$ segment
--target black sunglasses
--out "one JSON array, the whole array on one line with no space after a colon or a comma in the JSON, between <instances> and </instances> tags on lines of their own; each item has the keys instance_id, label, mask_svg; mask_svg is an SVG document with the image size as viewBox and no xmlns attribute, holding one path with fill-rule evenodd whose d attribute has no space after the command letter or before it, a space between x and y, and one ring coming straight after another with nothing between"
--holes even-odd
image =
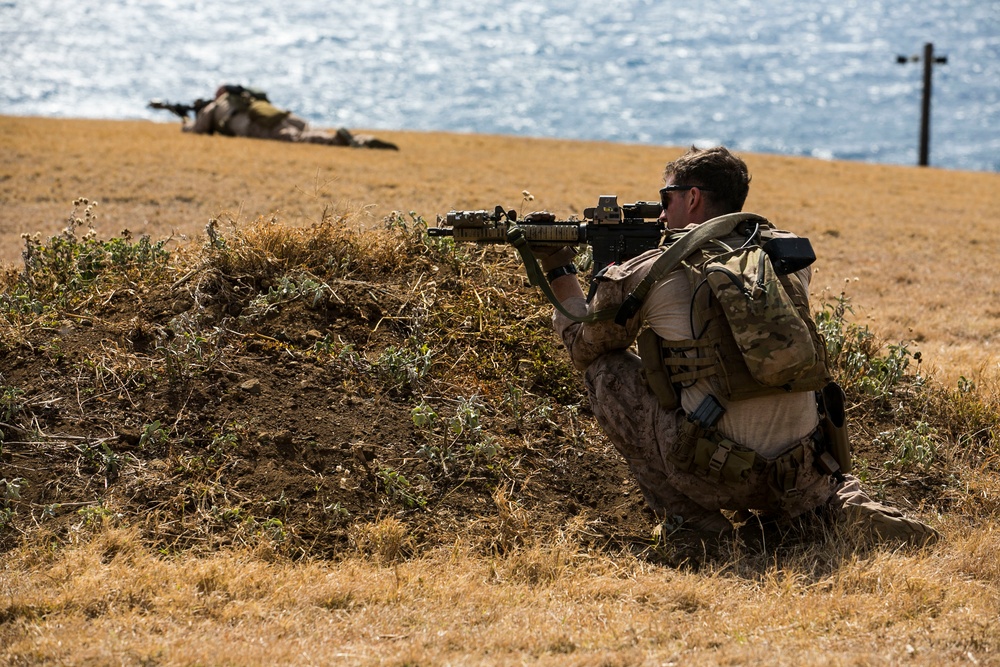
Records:
<instances>
[{"instance_id":1,"label":"black sunglasses","mask_svg":"<svg viewBox=\"0 0 1000 667\"><path fill-rule=\"evenodd\" d=\"M695 188L705 191L712 191L711 189L696 185L667 185L659 190L660 201L662 209L666 209L668 205L667 193L674 191L686 191Z\"/></svg>"}]
</instances>

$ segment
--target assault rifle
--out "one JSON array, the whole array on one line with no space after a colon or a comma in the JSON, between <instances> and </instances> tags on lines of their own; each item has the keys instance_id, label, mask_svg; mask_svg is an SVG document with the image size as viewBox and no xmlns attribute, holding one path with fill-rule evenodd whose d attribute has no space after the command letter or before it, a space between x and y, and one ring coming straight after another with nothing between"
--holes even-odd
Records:
<instances>
[{"instance_id":1,"label":"assault rifle","mask_svg":"<svg viewBox=\"0 0 1000 667\"><path fill-rule=\"evenodd\" d=\"M192 104L175 103L171 103L156 99L149 101L148 108L163 110L168 110L183 119L187 118L192 111L195 115L211 102L211 100L199 99L195 100Z\"/></svg>"},{"instance_id":2,"label":"assault rifle","mask_svg":"<svg viewBox=\"0 0 1000 667\"><path fill-rule=\"evenodd\" d=\"M596 274L610 264L625 261L659 245L665 228L658 218L662 210L660 202L638 202L619 205L615 195L600 196L596 207L584 209L584 220L557 220L554 214L545 211L530 213L518 222L516 210L504 211L503 206L496 206L493 212L482 210L449 212L445 218L446 226L428 228L428 235L434 237L452 237L457 242L470 242L482 244L509 243L517 248L525 262L534 283L531 267L534 263L533 250L586 243L591 246L593 255L593 273Z\"/></svg>"}]
</instances>

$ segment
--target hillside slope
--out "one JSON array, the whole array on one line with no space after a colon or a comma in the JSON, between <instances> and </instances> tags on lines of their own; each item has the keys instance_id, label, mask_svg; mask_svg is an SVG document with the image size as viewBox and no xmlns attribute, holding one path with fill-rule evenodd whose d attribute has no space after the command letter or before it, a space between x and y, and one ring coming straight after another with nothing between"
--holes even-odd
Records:
<instances>
[{"instance_id":1,"label":"hillside slope","mask_svg":"<svg viewBox=\"0 0 1000 667\"><path fill-rule=\"evenodd\" d=\"M663 164L682 152L677 148L470 135L399 132L382 134L402 147L399 153L285 144L234 138L184 135L175 124L0 117L0 198L5 208L0 224L0 262L18 263L22 234L40 232L44 238L62 230L73 200L81 196L100 203L99 232L106 237L126 229L158 240L172 235L174 246L201 235L210 217L246 221L273 214L292 226L320 220L324 210L357 213L355 225L375 228L390 211L414 211L430 220L452 209L508 208L549 210L564 218L594 204L600 194L617 194L621 202L655 199ZM754 178L747 207L812 240L819 257L813 291L817 305L847 291L860 318L893 341L914 341L941 380L951 385L960 377L997 376L1000 276L991 268L1000 264L1000 245L994 241L1000 190L1000 175L816 160L768 155L745 155ZM522 203L523 190L531 191L535 201Z\"/></svg>"}]
</instances>

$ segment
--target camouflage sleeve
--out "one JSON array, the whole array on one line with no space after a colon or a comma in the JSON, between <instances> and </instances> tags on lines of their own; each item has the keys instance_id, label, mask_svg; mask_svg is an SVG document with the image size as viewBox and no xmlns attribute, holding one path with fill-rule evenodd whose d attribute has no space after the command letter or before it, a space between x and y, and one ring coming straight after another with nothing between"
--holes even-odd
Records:
<instances>
[{"instance_id":1,"label":"camouflage sleeve","mask_svg":"<svg viewBox=\"0 0 1000 667\"><path fill-rule=\"evenodd\" d=\"M603 354L616 350L627 349L637 337L642 319L641 313L628 322L626 327L618 325L612 320L590 323L576 323L556 310L552 318L555 331L561 338L569 354L574 367L582 371L587 369L593 361ZM591 312L619 305L638 280L625 280L602 282L589 305L581 298L567 300L564 304L570 312L577 313Z\"/></svg>"}]
</instances>

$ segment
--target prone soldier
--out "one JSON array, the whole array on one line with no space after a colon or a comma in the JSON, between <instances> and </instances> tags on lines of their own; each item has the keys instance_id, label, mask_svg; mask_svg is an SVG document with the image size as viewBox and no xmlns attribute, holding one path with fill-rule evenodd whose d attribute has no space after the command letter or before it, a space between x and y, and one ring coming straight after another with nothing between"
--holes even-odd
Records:
<instances>
[{"instance_id":1,"label":"prone soldier","mask_svg":"<svg viewBox=\"0 0 1000 667\"><path fill-rule=\"evenodd\" d=\"M211 101L198 100L193 105L173 104L155 100L150 102L149 108L169 110L182 118L182 131L200 134L216 134L302 143L313 143L335 146L398 150L398 145L368 135L354 134L344 127L332 132L314 129L302 118L289 111L280 109L271 103L266 93L258 89L228 84L219 87ZM192 110L196 113L193 122L187 116Z\"/></svg>"}]
</instances>

